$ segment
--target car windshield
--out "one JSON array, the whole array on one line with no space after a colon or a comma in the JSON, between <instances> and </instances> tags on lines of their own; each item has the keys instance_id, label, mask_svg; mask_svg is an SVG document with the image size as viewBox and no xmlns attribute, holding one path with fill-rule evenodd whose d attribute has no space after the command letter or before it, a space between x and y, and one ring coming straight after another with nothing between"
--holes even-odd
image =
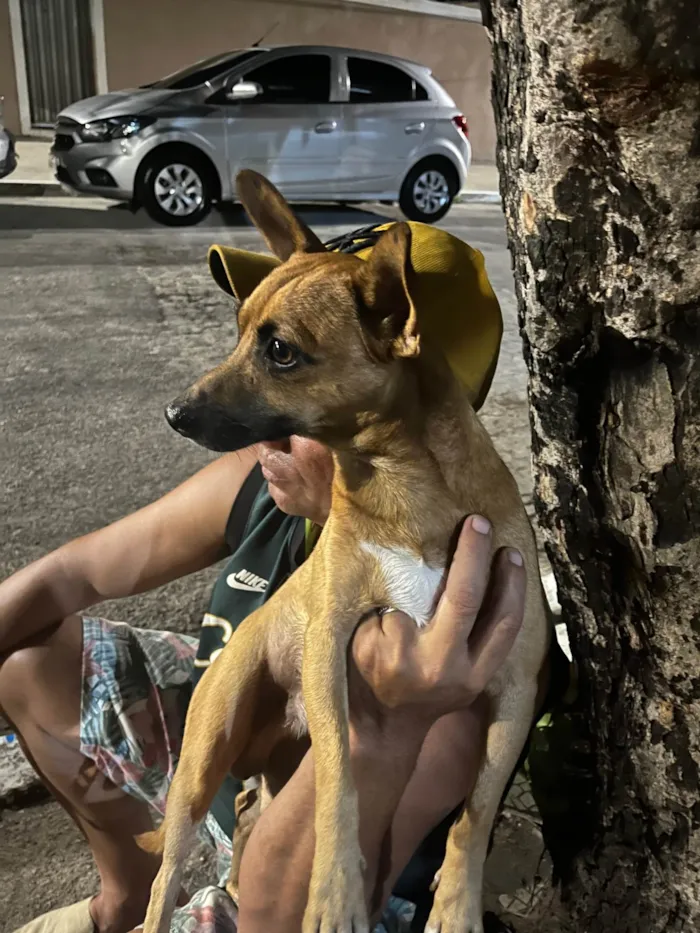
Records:
<instances>
[{"instance_id":1,"label":"car windshield","mask_svg":"<svg viewBox=\"0 0 700 933\"><path fill-rule=\"evenodd\" d=\"M144 87L180 90L195 88L209 82L228 71L236 65L260 53L262 49L249 49L229 52L207 59L198 62Z\"/></svg>"}]
</instances>

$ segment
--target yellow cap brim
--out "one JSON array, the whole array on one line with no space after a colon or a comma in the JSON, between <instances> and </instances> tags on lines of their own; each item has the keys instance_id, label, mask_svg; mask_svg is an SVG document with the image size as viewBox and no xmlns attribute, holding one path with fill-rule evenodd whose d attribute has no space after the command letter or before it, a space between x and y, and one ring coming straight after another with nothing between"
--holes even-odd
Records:
<instances>
[{"instance_id":1,"label":"yellow cap brim","mask_svg":"<svg viewBox=\"0 0 700 933\"><path fill-rule=\"evenodd\" d=\"M230 296L242 301L248 297L268 274L281 264L279 260L270 255L213 244L208 251L208 261L210 272L220 288Z\"/></svg>"}]
</instances>

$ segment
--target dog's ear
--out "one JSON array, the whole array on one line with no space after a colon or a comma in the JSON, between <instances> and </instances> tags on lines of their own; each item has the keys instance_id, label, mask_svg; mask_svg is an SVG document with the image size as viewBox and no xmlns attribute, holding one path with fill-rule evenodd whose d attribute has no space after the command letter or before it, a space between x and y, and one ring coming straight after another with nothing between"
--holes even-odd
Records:
<instances>
[{"instance_id":1,"label":"dog's ear","mask_svg":"<svg viewBox=\"0 0 700 933\"><path fill-rule=\"evenodd\" d=\"M261 233L269 247L276 256L285 261L295 252L313 253L318 252L325 252L325 248L319 239L294 213L286 201L272 183L263 176L251 170L243 170L237 174L237 188L239 199L250 218Z\"/></svg>"},{"instance_id":2,"label":"dog's ear","mask_svg":"<svg viewBox=\"0 0 700 933\"><path fill-rule=\"evenodd\" d=\"M420 350L420 339L416 310L411 297L411 286L414 273L410 257L411 231L408 223L402 222L395 224L382 234L369 257L358 271L358 289L361 302L361 314L363 323L375 340L394 357L416 357Z\"/></svg>"}]
</instances>

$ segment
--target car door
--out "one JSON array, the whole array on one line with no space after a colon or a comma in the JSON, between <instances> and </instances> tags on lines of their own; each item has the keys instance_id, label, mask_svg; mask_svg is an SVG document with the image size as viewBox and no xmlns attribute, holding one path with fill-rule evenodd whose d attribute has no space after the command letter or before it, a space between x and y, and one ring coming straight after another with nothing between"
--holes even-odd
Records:
<instances>
[{"instance_id":1,"label":"car door","mask_svg":"<svg viewBox=\"0 0 700 933\"><path fill-rule=\"evenodd\" d=\"M226 122L228 162L232 176L240 169L246 167L261 172L290 197L321 196L331 191L337 175L339 148L339 103L331 103L331 87L336 75L336 65L329 54L320 51L288 54L273 53L242 73L241 80L258 84L262 91L257 97L230 105Z\"/></svg>"},{"instance_id":2,"label":"car door","mask_svg":"<svg viewBox=\"0 0 700 933\"><path fill-rule=\"evenodd\" d=\"M395 195L398 180L410 167L412 153L429 132L431 105L426 90L410 73L393 64L381 60L359 55L348 55L346 60L347 70L347 101L341 104L341 147L338 179L343 193L354 193L376 197Z\"/></svg>"}]
</instances>

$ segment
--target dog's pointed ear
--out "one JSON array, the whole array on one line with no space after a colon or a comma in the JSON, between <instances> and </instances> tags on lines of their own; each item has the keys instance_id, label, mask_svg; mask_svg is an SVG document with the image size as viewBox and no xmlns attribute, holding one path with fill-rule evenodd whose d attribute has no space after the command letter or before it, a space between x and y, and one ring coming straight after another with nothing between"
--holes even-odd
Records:
<instances>
[{"instance_id":1,"label":"dog's pointed ear","mask_svg":"<svg viewBox=\"0 0 700 933\"><path fill-rule=\"evenodd\" d=\"M411 295L411 287L414 274L410 256L411 242L411 231L407 222L395 223L382 235L359 271L358 290L362 305L361 312L363 323L374 337L390 356L407 358L417 356L420 350L420 338L416 311Z\"/></svg>"},{"instance_id":2,"label":"dog's pointed ear","mask_svg":"<svg viewBox=\"0 0 700 933\"><path fill-rule=\"evenodd\" d=\"M313 253L318 252L325 252L325 248L319 239L294 213L289 205L272 183L263 176L251 170L243 170L237 174L237 188L239 199L250 218L261 233L270 249L276 256L285 261L295 252Z\"/></svg>"}]
</instances>

